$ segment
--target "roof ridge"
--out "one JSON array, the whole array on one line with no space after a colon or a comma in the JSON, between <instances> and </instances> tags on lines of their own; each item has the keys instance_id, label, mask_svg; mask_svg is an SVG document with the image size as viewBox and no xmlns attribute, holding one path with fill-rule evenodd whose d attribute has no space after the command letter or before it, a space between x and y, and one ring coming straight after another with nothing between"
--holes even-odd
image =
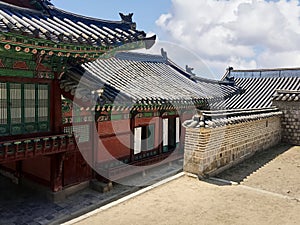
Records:
<instances>
[{"instance_id":1,"label":"roof ridge","mask_svg":"<svg viewBox=\"0 0 300 225\"><path fill-rule=\"evenodd\" d=\"M282 89L278 89L275 91L279 94L285 93L284 94L286 93L289 94L299 94L300 92L300 90L294 90Z\"/></svg>"},{"instance_id":2,"label":"roof ridge","mask_svg":"<svg viewBox=\"0 0 300 225\"><path fill-rule=\"evenodd\" d=\"M234 69L230 71L232 72L257 72L272 71L277 71L292 70L300 70L300 67L284 67L280 68L276 68L262 69L264 68L258 69Z\"/></svg>"},{"instance_id":3,"label":"roof ridge","mask_svg":"<svg viewBox=\"0 0 300 225\"><path fill-rule=\"evenodd\" d=\"M127 51L121 51L117 53L131 54L135 55L148 56L152 56L163 57L159 54L153 54L141 52Z\"/></svg>"},{"instance_id":4,"label":"roof ridge","mask_svg":"<svg viewBox=\"0 0 300 225\"><path fill-rule=\"evenodd\" d=\"M119 51L114 54L114 58L122 60L140 61L150 62L167 63L168 60L167 60L162 56L158 54L153 54L137 52L123 51Z\"/></svg>"},{"instance_id":5,"label":"roof ridge","mask_svg":"<svg viewBox=\"0 0 300 225\"><path fill-rule=\"evenodd\" d=\"M196 74L195 75L191 74L188 72L183 68L173 61L169 59L168 60L169 65L170 65L177 68L180 72L184 74L190 79L194 81L206 82L209 83L222 84L226 85L230 83L229 82L215 79L208 78L199 76Z\"/></svg>"},{"instance_id":6,"label":"roof ridge","mask_svg":"<svg viewBox=\"0 0 300 225\"><path fill-rule=\"evenodd\" d=\"M275 69L263 69L243 70L232 70L228 72L226 77L231 78L272 78L291 77L300 77L300 68L279 68Z\"/></svg>"},{"instance_id":7,"label":"roof ridge","mask_svg":"<svg viewBox=\"0 0 300 225\"><path fill-rule=\"evenodd\" d=\"M52 10L55 10L59 12L60 13L66 14L81 19L89 20L103 23L120 24L130 24L125 22L124 22L120 20L119 21L107 20L94 17L93 17L82 15L68 11L58 8L54 6L50 6L51 11ZM50 14L52 15L51 12L50 10Z\"/></svg>"},{"instance_id":8,"label":"roof ridge","mask_svg":"<svg viewBox=\"0 0 300 225\"><path fill-rule=\"evenodd\" d=\"M0 5L3 5L4 6L13 8L17 10L22 10L30 12L37 13L41 14L42 12L40 10L29 8L19 6L12 4L6 2L0 1Z\"/></svg>"}]
</instances>

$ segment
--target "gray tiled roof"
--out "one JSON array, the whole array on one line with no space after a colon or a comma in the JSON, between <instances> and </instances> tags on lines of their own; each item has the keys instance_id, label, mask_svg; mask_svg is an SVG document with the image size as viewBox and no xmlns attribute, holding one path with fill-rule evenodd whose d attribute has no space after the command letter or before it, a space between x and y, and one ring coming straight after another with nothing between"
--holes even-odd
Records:
<instances>
[{"instance_id":1,"label":"gray tiled roof","mask_svg":"<svg viewBox=\"0 0 300 225\"><path fill-rule=\"evenodd\" d=\"M109 21L86 17L61 10L49 3L42 5L46 10L37 10L19 7L0 1L0 32L14 32L50 40L57 42L65 42L77 44L86 44L96 46L118 46L127 43L146 39L146 34L142 31L136 30L136 24L132 22L131 17L121 21Z\"/></svg>"},{"instance_id":2,"label":"gray tiled roof","mask_svg":"<svg viewBox=\"0 0 300 225\"><path fill-rule=\"evenodd\" d=\"M203 111L199 112L199 114L194 116L191 120L188 120L183 123L183 126L187 128L198 128L202 127L209 128L221 127L234 124L243 123L248 121L259 120L263 118L268 118L270 117L282 115L282 112L277 108L273 107L254 110L256 109L236 110L231 110L209 111Z\"/></svg>"},{"instance_id":3,"label":"gray tiled roof","mask_svg":"<svg viewBox=\"0 0 300 225\"><path fill-rule=\"evenodd\" d=\"M222 102L216 104L212 107L219 109L227 109L260 108L264 108L272 106L272 96L274 95L276 90L282 89L287 90L293 90L300 91L300 69L298 68L296 69L290 69L256 70L232 70L226 77L233 78L236 84L237 85L244 89L244 93L233 97Z\"/></svg>"},{"instance_id":4,"label":"gray tiled roof","mask_svg":"<svg viewBox=\"0 0 300 225\"><path fill-rule=\"evenodd\" d=\"M107 100L116 102L116 98L120 101L127 101L148 104L163 104L169 102L193 102L203 100L224 99L234 94L239 91L239 87L227 85L224 81L221 85L218 81L206 80L196 82L188 78L185 72L181 68L177 67L167 59L158 55L151 55L136 53L129 53L123 52L117 54L113 57L106 59L101 59L81 65L84 69L85 73L68 73L62 82L61 87L77 95L79 91L88 92L87 89L92 90L104 89L103 97ZM80 85L77 84L79 79L81 79ZM86 94L80 94L77 96L83 96Z\"/></svg>"}]
</instances>

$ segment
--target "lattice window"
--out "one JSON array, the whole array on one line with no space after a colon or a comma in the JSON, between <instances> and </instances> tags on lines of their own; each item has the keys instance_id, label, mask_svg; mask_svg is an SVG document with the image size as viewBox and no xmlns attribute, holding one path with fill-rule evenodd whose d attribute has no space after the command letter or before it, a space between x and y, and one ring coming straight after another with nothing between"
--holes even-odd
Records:
<instances>
[{"instance_id":1,"label":"lattice window","mask_svg":"<svg viewBox=\"0 0 300 225\"><path fill-rule=\"evenodd\" d=\"M38 121L40 122L44 121L48 121L49 115L49 89L47 83L46 85L42 84L39 84L38 87Z\"/></svg>"},{"instance_id":2,"label":"lattice window","mask_svg":"<svg viewBox=\"0 0 300 225\"><path fill-rule=\"evenodd\" d=\"M90 125L86 124L88 125L75 125L67 127L64 127L64 132L69 134L73 134L73 132L75 136L79 136L79 138L78 142L80 143L89 142L90 138Z\"/></svg>"},{"instance_id":3,"label":"lattice window","mask_svg":"<svg viewBox=\"0 0 300 225\"><path fill-rule=\"evenodd\" d=\"M36 120L36 95L35 84L24 84L24 117L25 123L34 123Z\"/></svg>"},{"instance_id":4,"label":"lattice window","mask_svg":"<svg viewBox=\"0 0 300 225\"><path fill-rule=\"evenodd\" d=\"M7 84L5 83L0 83L0 124L6 125L8 123L7 108Z\"/></svg>"},{"instance_id":5,"label":"lattice window","mask_svg":"<svg viewBox=\"0 0 300 225\"><path fill-rule=\"evenodd\" d=\"M21 85L22 84L16 83L11 83L10 86L10 101L11 119L11 123L14 124L21 124L22 122L22 95L21 90L22 92Z\"/></svg>"},{"instance_id":6,"label":"lattice window","mask_svg":"<svg viewBox=\"0 0 300 225\"><path fill-rule=\"evenodd\" d=\"M1 82L0 85L0 136L5 135L14 135L28 133L40 132L44 132L49 131L49 86L48 84L20 83L5 83Z\"/></svg>"},{"instance_id":7,"label":"lattice window","mask_svg":"<svg viewBox=\"0 0 300 225\"><path fill-rule=\"evenodd\" d=\"M138 154L145 151L149 151L154 149L155 139L155 128L154 124L147 125L149 126L136 127L134 133L134 154Z\"/></svg>"}]
</instances>

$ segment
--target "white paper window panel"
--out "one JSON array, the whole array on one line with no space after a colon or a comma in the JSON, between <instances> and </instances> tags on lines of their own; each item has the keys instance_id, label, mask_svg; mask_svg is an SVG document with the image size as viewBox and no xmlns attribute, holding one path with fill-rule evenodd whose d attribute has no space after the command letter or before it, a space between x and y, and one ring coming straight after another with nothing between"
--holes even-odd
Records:
<instances>
[{"instance_id":1,"label":"white paper window panel","mask_svg":"<svg viewBox=\"0 0 300 225\"><path fill-rule=\"evenodd\" d=\"M141 143L142 131L142 127L137 127L136 129L135 127L134 134L134 154L138 154L141 153Z\"/></svg>"},{"instance_id":2,"label":"white paper window panel","mask_svg":"<svg viewBox=\"0 0 300 225\"><path fill-rule=\"evenodd\" d=\"M35 88L35 84L24 84L24 107L25 107L24 111L25 115L24 115L26 124L27 123L30 122L35 122L35 110L36 104L35 97L36 93Z\"/></svg>"},{"instance_id":3,"label":"white paper window panel","mask_svg":"<svg viewBox=\"0 0 300 225\"><path fill-rule=\"evenodd\" d=\"M168 119L163 119L163 146L168 146Z\"/></svg>"},{"instance_id":4,"label":"white paper window panel","mask_svg":"<svg viewBox=\"0 0 300 225\"><path fill-rule=\"evenodd\" d=\"M10 104L11 116L11 123L13 124L17 124L23 122L21 121L22 113L22 101L21 96L22 98L21 91L21 84L13 83L11 84L10 85L10 98L11 106Z\"/></svg>"},{"instance_id":5,"label":"white paper window panel","mask_svg":"<svg viewBox=\"0 0 300 225\"><path fill-rule=\"evenodd\" d=\"M178 116L176 119L176 143L179 143L180 141L180 119Z\"/></svg>"},{"instance_id":6,"label":"white paper window panel","mask_svg":"<svg viewBox=\"0 0 300 225\"><path fill-rule=\"evenodd\" d=\"M6 83L0 83L0 124L7 124L7 90Z\"/></svg>"},{"instance_id":7,"label":"white paper window panel","mask_svg":"<svg viewBox=\"0 0 300 225\"><path fill-rule=\"evenodd\" d=\"M49 85L45 85L41 84L38 86L39 98L40 99L48 100L49 96L48 98L49 93L48 86Z\"/></svg>"}]
</instances>

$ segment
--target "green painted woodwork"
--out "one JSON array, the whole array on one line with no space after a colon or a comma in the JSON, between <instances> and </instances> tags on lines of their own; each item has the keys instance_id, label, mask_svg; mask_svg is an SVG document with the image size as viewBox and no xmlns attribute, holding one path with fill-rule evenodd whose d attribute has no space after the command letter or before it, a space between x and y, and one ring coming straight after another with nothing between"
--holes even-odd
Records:
<instances>
[{"instance_id":1,"label":"green painted woodwork","mask_svg":"<svg viewBox=\"0 0 300 225\"><path fill-rule=\"evenodd\" d=\"M0 50L0 58L2 63L5 67L4 68L0 68L0 76L12 76L23 77L27 77L31 78L34 77L34 71L36 67L36 64L33 59L32 55L29 55L23 52L13 52L1 49ZM17 69L13 68L16 62L25 62L28 68L29 69Z\"/></svg>"},{"instance_id":2,"label":"green painted woodwork","mask_svg":"<svg viewBox=\"0 0 300 225\"><path fill-rule=\"evenodd\" d=\"M123 119L123 115L121 114L117 114L119 115L111 115L111 119L112 121L117 120L122 120Z\"/></svg>"},{"instance_id":3,"label":"green painted woodwork","mask_svg":"<svg viewBox=\"0 0 300 225\"><path fill-rule=\"evenodd\" d=\"M162 149L163 153L165 153L169 152L169 147L167 146L163 146L163 151Z\"/></svg>"},{"instance_id":4,"label":"green painted woodwork","mask_svg":"<svg viewBox=\"0 0 300 225\"><path fill-rule=\"evenodd\" d=\"M39 71L36 70L37 66L37 64L35 60L33 55L30 55L23 52L17 52L4 50L0 50L0 58L2 63L4 67L0 68L0 76L26 77L32 78L34 78L32 77L53 79L54 77L54 72L59 71L64 71L65 65L66 67L67 60L60 58L59 59L53 58L47 59L42 60L42 65L46 67L51 69L53 71L43 71L39 70ZM26 63L26 69L18 69L14 68L14 64L17 62L22 62Z\"/></svg>"},{"instance_id":5,"label":"green painted woodwork","mask_svg":"<svg viewBox=\"0 0 300 225\"><path fill-rule=\"evenodd\" d=\"M179 110L182 111L187 112L196 110L194 109L196 108L203 109L207 106L206 105L205 101L199 100L200 101L194 103L192 102L176 103L176 108L172 105L162 104L144 104L124 105L120 105L106 104L103 106L96 105L95 108L96 113L101 114L101 115L104 113L111 112L114 107L119 109L117 110L120 111L126 111L130 110L132 112L139 113L143 113L143 117L150 117L156 116L155 112L149 112L149 110L154 111L165 111L165 115L177 115ZM94 108L89 108L92 109Z\"/></svg>"},{"instance_id":6,"label":"green painted woodwork","mask_svg":"<svg viewBox=\"0 0 300 225\"><path fill-rule=\"evenodd\" d=\"M0 128L0 136L1 136L5 135L9 133L9 130L7 125L2 125L1 123Z\"/></svg>"},{"instance_id":7,"label":"green painted woodwork","mask_svg":"<svg viewBox=\"0 0 300 225\"><path fill-rule=\"evenodd\" d=\"M120 45L122 46L101 46L81 45L69 43L56 43L49 40L20 35L15 33L5 32L0 32L0 44L3 50L5 45L9 45L10 48L9 51L16 51L16 47L20 47L19 51L23 51L27 48L28 53L32 55L32 50L39 52L44 50L43 54L47 54L51 53L53 56L83 58L96 59L102 55L103 53L108 52L105 57L109 57L114 54L118 51L131 50L142 48L145 48L145 41L141 41Z\"/></svg>"},{"instance_id":8,"label":"green painted woodwork","mask_svg":"<svg viewBox=\"0 0 300 225\"><path fill-rule=\"evenodd\" d=\"M28 54L24 52L11 51L5 50L7 49L0 48L0 55L8 58L17 58L21 60L33 60L33 56L32 54Z\"/></svg>"},{"instance_id":9,"label":"green painted woodwork","mask_svg":"<svg viewBox=\"0 0 300 225\"><path fill-rule=\"evenodd\" d=\"M177 112L175 111L172 111L168 112L168 115L177 115Z\"/></svg>"},{"instance_id":10,"label":"green painted woodwork","mask_svg":"<svg viewBox=\"0 0 300 225\"><path fill-rule=\"evenodd\" d=\"M37 127L35 123L28 123L24 125L24 132L29 133L34 133L37 129Z\"/></svg>"},{"instance_id":11,"label":"green painted woodwork","mask_svg":"<svg viewBox=\"0 0 300 225\"><path fill-rule=\"evenodd\" d=\"M0 87L0 136L16 135L40 132L46 132L50 130L50 87L48 84L12 83L5 83L1 82ZM41 90L44 89L43 93Z\"/></svg>"},{"instance_id":12,"label":"green painted woodwork","mask_svg":"<svg viewBox=\"0 0 300 225\"><path fill-rule=\"evenodd\" d=\"M110 49L110 47L95 47L88 45L82 45L67 43L56 43L49 40L19 35L15 33L9 33L0 32L0 43L5 44L10 44L13 46L18 46L22 48L33 48L39 50L46 50L67 53L74 51L74 53L86 54L86 52L90 51L94 53L104 52Z\"/></svg>"},{"instance_id":13,"label":"green painted woodwork","mask_svg":"<svg viewBox=\"0 0 300 225\"><path fill-rule=\"evenodd\" d=\"M11 132L10 130L11 135L18 135L23 133L22 125L20 124L16 125L11 125Z\"/></svg>"},{"instance_id":14,"label":"green painted woodwork","mask_svg":"<svg viewBox=\"0 0 300 225\"><path fill-rule=\"evenodd\" d=\"M153 113L151 112L150 112L143 113L143 116L146 117L152 117L153 115Z\"/></svg>"},{"instance_id":15,"label":"green painted woodwork","mask_svg":"<svg viewBox=\"0 0 300 225\"><path fill-rule=\"evenodd\" d=\"M33 78L35 73L34 71L24 70L9 69L3 68L5 69L0 68L0 76L7 76L20 77L24 77Z\"/></svg>"}]
</instances>

